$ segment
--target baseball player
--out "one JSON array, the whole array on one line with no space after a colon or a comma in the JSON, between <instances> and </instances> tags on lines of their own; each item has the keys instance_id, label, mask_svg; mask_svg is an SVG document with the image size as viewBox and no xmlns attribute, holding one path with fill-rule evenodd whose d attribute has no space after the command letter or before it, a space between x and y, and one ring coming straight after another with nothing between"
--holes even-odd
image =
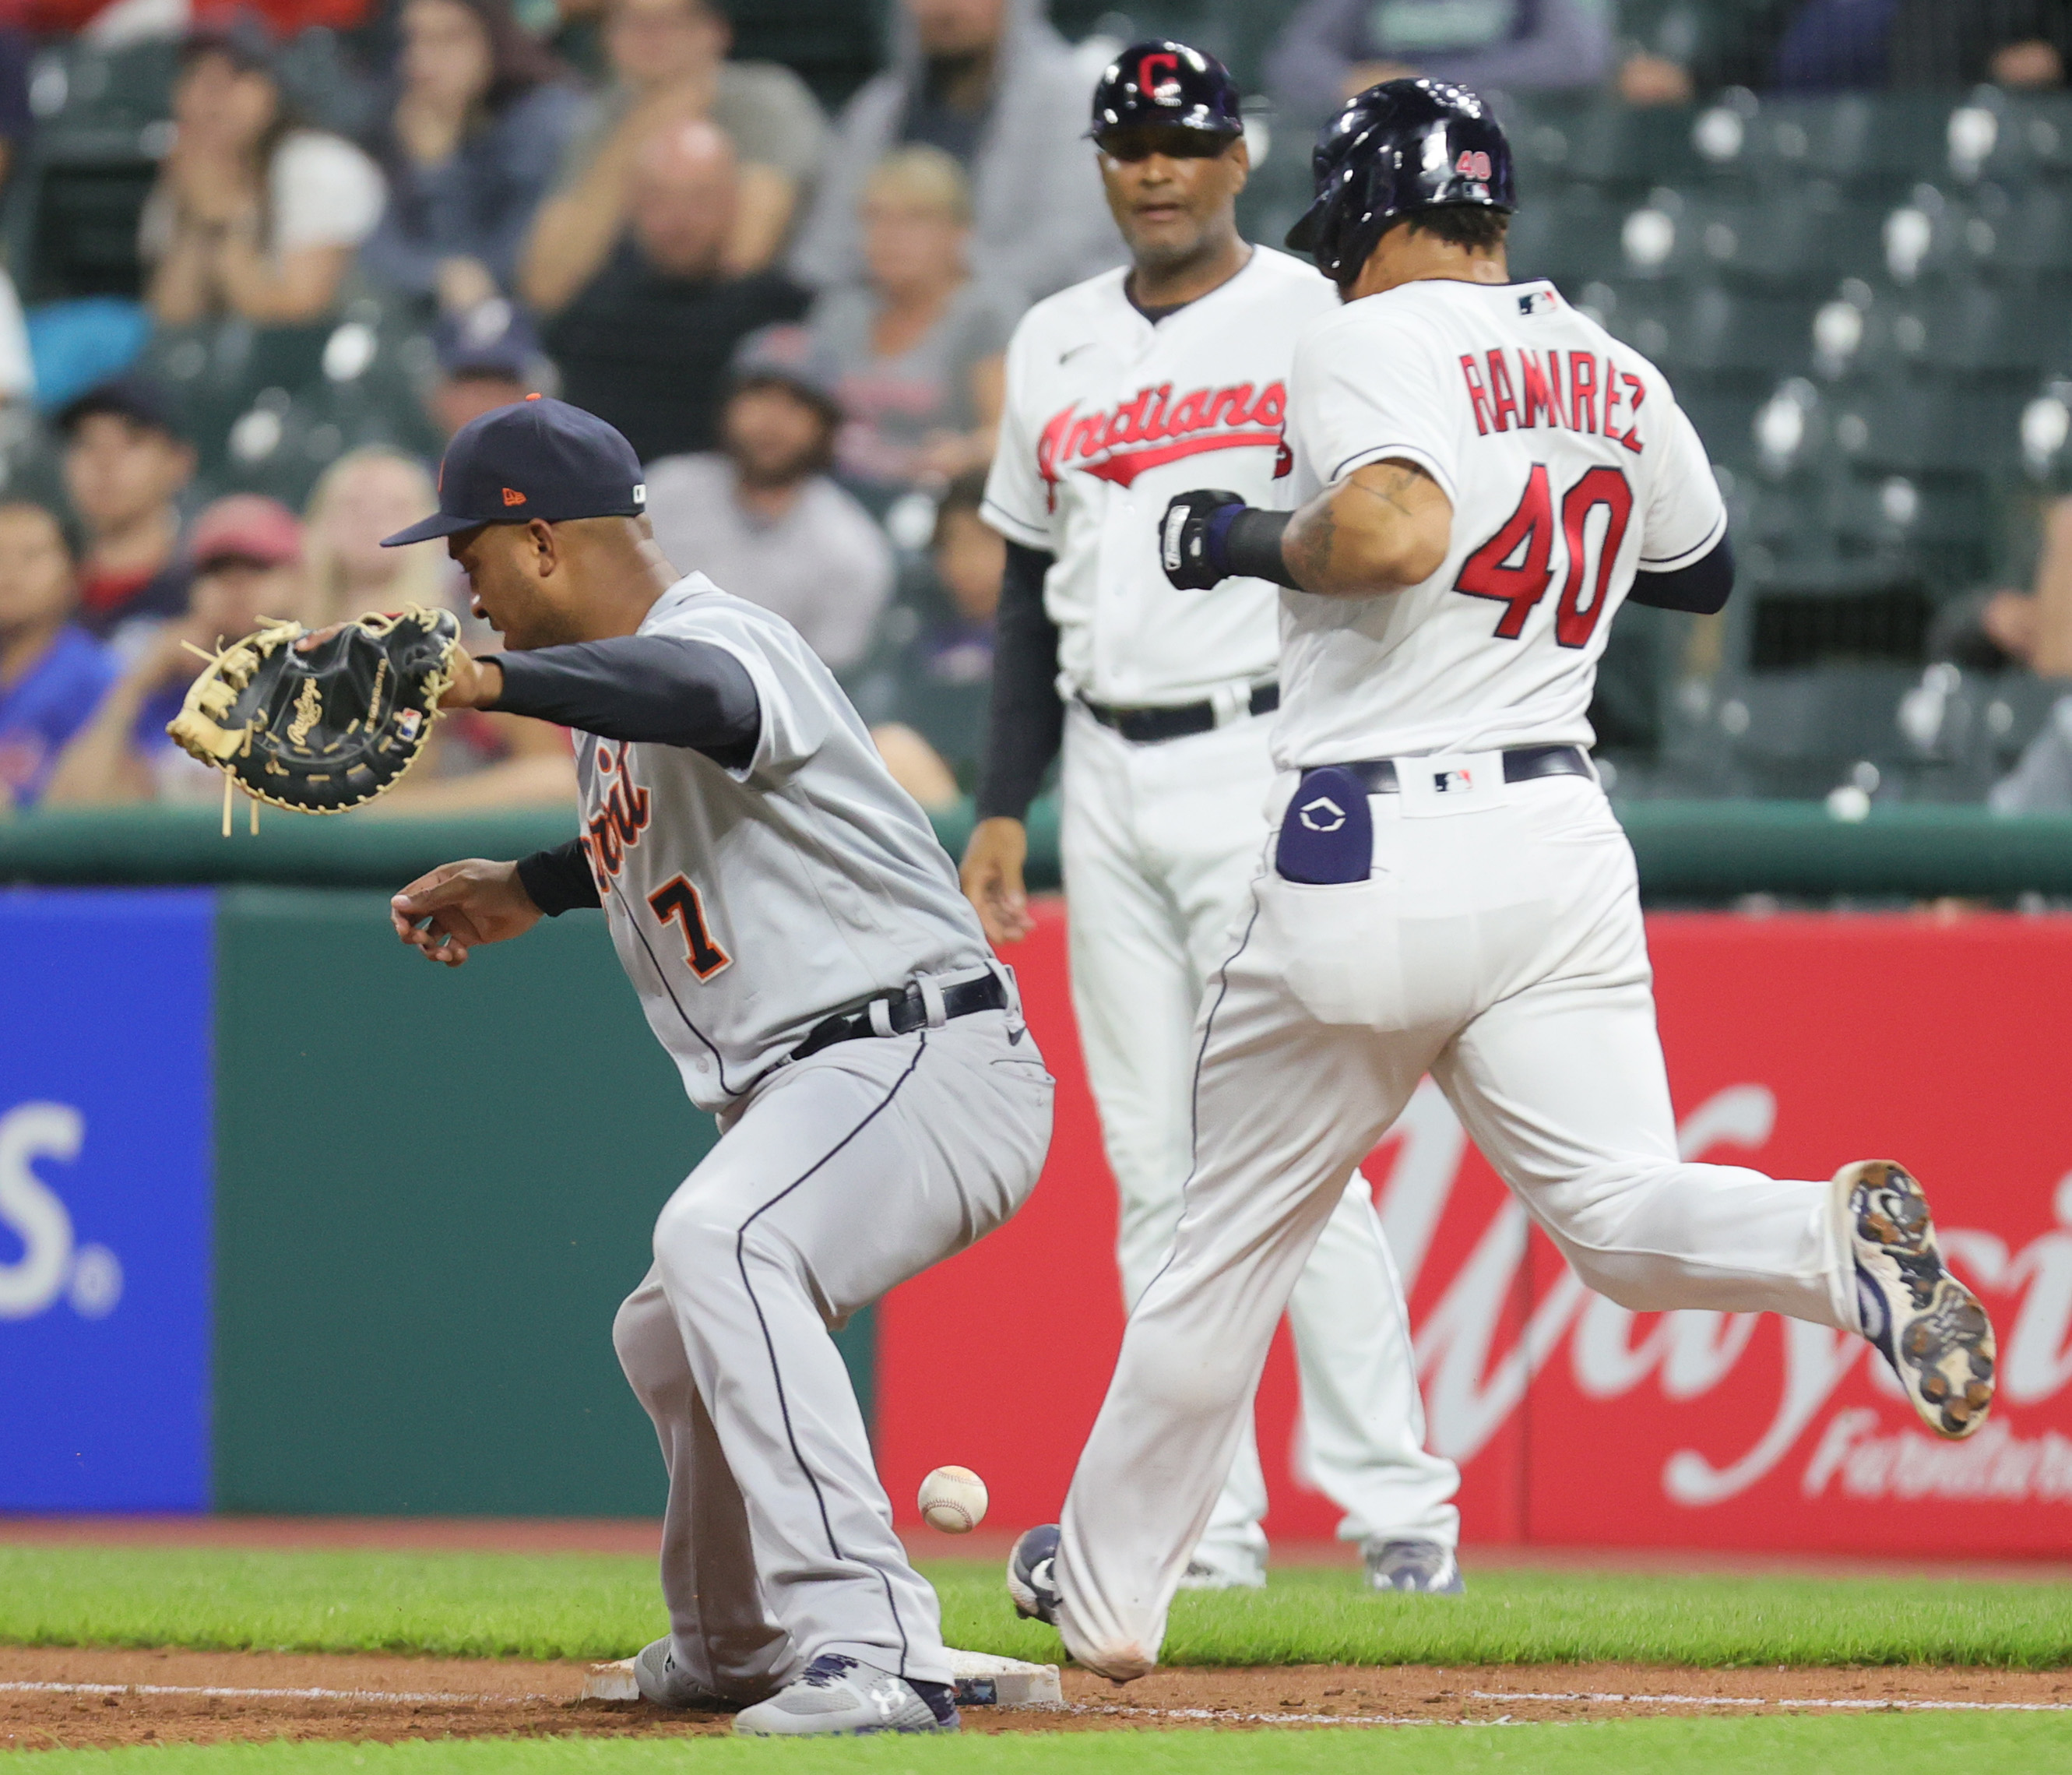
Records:
<instances>
[{"instance_id":1,"label":"baseball player","mask_svg":"<svg viewBox=\"0 0 2072 1775\"><path fill-rule=\"evenodd\" d=\"M1009 1565L1018 1604L1056 1621L1075 1658L1120 1680L1152 1668L1188 1546L1209 1515L1275 1323L1351 1171L1429 1072L1494 1168L1587 1283L1632 1310L1773 1311L1864 1335L1885 1355L1924 1422L1947 1437L1974 1433L1993 1397L1994 1337L1980 1302L1942 1266L1920 1185L1892 1161L1852 1163L1825 1184L1679 1161L1631 853L1590 768L1585 708L1610 619L1627 596L1676 609L1717 610L1733 584L1725 515L1703 447L1658 370L1538 282L1509 282L1503 249L1513 179L1506 138L1474 93L1428 80L1395 80L1350 101L1316 150L1317 200L1289 235L1338 283L1345 305L1310 324L1297 346L1289 403L1298 484L1293 514L1198 491L1174 499L1158 529L1166 566L1177 585L1210 589L1234 572L1278 579L1285 587L1276 839L1201 1016L1196 1159L1172 1258L1130 1317L1116 1373L1056 1526L1030 1531Z\"/></svg>"},{"instance_id":2,"label":"baseball player","mask_svg":"<svg viewBox=\"0 0 2072 1775\"><path fill-rule=\"evenodd\" d=\"M386 540L391 546L442 536L510 653L458 663L443 705L536 714L576 730L582 836L517 862L449 863L409 885L392 903L398 936L450 966L574 906L603 906L620 960L693 1102L717 1115L722 1137L660 1212L651 1271L619 1311L613 1337L626 1375L655 1423L669 1475L660 1575L672 1629L635 1661L641 1694L664 1706L739 1708L735 1730L754 1735L936 1730L957 1725L935 1594L906 1560L831 1326L1005 1221L1032 1189L1049 1142L1052 1084L1022 1019L1011 975L995 961L923 813L883 769L865 730L823 665L783 620L670 566L651 539L638 460L619 432L579 409L536 397L472 421L447 447L438 513Z\"/></svg>"},{"instance_id":3,"label":"baseball player","mask_svg":"<svg viewBox=\"0 0 2072 1775\"><path fill-rule=\"evenodd\" d=\"M1284 419L1293 343L1302 324L1337 307L1332 286L1305 263L1243 241L1233 212L1248 165L1235 87L1221 64L1179 43L1154 39L1124 50L1096 89L1092 131L1111 206L1132 262L1048 299L1024 318L1007 351L1005 412L983 514L1008 540L988 752L963 880L996 943L1026 934L1025 812L1062 741L1063 843L1075 1010L1120 1203L1118 1254L1126 1304L1139 1297L1169 1253L1190 1161L1193 1019L1264 849L1277 644L1276 588L1258 576L1230 579L1207 595L1174 591L1160 569L1154 520L1174 493L1218 483L1272 505L1289 484ZM1428 1452L1403 1297L1364 1179L1352 1176L1291 1301L1311 1468L1381 1588L1457 1592L1456 1468ZM1181 1580L1193 1588L1264 1583L1266 1489L1248 1419L1222 1492Z\"/></svg>"}]
</instances>

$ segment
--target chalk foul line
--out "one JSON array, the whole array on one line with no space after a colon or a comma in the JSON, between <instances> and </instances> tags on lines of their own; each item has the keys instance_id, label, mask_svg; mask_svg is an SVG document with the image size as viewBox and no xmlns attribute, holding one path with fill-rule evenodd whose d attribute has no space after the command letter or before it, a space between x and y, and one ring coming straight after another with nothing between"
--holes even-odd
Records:
<instances>
[{"instance_id":1,"label":"chalk foul line","mask_svg":"<svg viewBox=\"0 0 2072 1775\"><path fill-rule=\"evenodd\" d=\"M317 1687L248 1687L146 1684L84 1683L44 1681L0 1682L0 1693L49 1693L102 1695L195 1696L227 1699L315 1699L401 1704L446 1703L512 1707L556 1703L564 1699L542 1695L509 1695L440 1692L405 1692Z\"/></svg>"},{"instance_id":2,"label":"chalk foul line","mask_svg":"<svg viewBox=\"0 0 2072 1775\"><path fill-rule=\"evenodd\" d=\"M1856 1710L2072 1711L2072 1703L1984 1702L1905 1699L1696 1696L1670 1694L1589 1692L1470 1691L1470 1699L1494 1701L1578 1702L1602 1704L1648 1703L1668 1706L1819 1708Z\"/></svg>"}]
</instances>

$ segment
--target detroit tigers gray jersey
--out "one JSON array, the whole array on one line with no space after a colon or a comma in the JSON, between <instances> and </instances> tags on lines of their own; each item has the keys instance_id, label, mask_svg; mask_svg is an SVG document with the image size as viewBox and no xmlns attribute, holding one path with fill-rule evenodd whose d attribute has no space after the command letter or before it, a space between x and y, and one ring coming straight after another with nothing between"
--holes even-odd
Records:
<instances>
[{"instance_id":1,"label":"detroit tigers gray jersey","mask_svg":"<svg viewBox=\"0 0 2072 1775\"><path fill-rule=\"evenodd\" d=\"M924 813L886 773L867 731L826 668L783 620L690 575L656 601L639 632L696 639L726 649L749 671L761 710L760 735L753 761L737 772L683 747L576 736L585 847L618 952L656 1037L676 1060L691 1100L708 1110L723 1111L828 1013L923 975L985 966L991 952Z\"/></svg>"}]
</instances>

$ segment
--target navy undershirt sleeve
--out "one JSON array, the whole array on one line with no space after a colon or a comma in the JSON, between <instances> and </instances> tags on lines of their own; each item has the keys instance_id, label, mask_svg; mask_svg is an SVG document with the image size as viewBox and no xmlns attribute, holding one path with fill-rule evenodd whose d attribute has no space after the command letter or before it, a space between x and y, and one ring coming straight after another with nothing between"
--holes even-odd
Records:
<instances>
[{"instance_id":1,"label":"navy undershirt sleeve","mask_svg":"<svg viewBox=\"0 0 2072 1775\"><path fill-rule=\"evenodd\" d=\"M536 906L549 916L556 916L571 908L600 906L601 900L595 881L579 839L571 839L563 845L520 859L515 866L521 884Z\"/></svg>"},{"instance_id":2,"label":"navy undershirt sleeve","mask_svg":"<svg viewBox=\"0 0 2072 1775\"><path fill-rule=\"evenodd\" d=\"M1006 545L1007 560L997 618L989 730L976 799L977 818L1023 818L1062 743L1064 710L1057 690L1059 633L1044 607L1043 583L1055 557L1009 540Z\"/></svg>"},{"instance_id":3,"label":"navy undershirt sleeve","mask_svg":"<svg viewBox=\"0 0 2072 1775\"><path fill-rule=\"evenodd\" d=\"M1735 565L1729 538L1725 532L1709 553L1684 568L1665 573L1636 572L1628 600L1636 604L1703 615L1716 614L1725 607L1734 584Z\"/></svg>"},{"instance_id":4,"label":"navy undershirt sleeve","mask_svg":"<svg viewBox=\"0 0 2072 1775\"><path fill-rule=\"evenodd\" d=\"M745 769L753 760L760 734L761 711L753 679L736 656L713 644L679 636L634 635L495 656L504 673L504 687L495 710L549 720L606 739L663 744L696 750L729 769Z\"/></svg>"}]
</instances>

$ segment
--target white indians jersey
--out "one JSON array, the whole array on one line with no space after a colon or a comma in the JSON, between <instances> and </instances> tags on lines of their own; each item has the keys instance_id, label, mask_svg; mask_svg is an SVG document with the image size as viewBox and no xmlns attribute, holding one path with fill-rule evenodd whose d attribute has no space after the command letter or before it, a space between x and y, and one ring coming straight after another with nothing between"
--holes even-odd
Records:
<instances>
[{"instance_id":1,"label":"white indians jersey","mask_svg":"<svg viewBox=\"0 0 2072 1775\"><path fill-rule=\"evenodd\" d=\"M760 735L753 762L737 772L685 747L575 735L586 854L599 888L615 947L654 1033L677 1064L689 1098L704 1110L722 1110L827 1015L915 978L985 964L991 951L924 813L887 772L865 727L825 666L787 622L692 574L658 599L638 632L695 639L726 649L748 669L760 704Z\"/></svg>"},{"instance_id":2,"label":"white indians jersey","mask_svg":"<svg viewBox=\"0 0 2072 1775\"><path fill-rule=\"evenodd\" d=\"M1202 700L1220 687L1270 678L1279 653L1276 587L1260 579L1229 579L1209 592L1175 591L1159 565L1158 522L1174 495L1202 488L1227 488L1260 508L1288 505L1291 459L1283 436L1293 346L1305 322L1338 307L1333 286L1307 264L1256 245L1247 266L1223 285L1152 324L1127 299L1123 269L1107 272L1045 299L1022 318L1007 349L1005 412L983 509L988 522L1011 540L1056 556L1044 589L1047 612L1060 630L1060 691L1120 706L1170 705Z\"/></svg>"},{"instance_id":3,"label":"white indians jersey","mask_svg":"<svg viewBox=\"0 0 2072 1775\"><path fill-rule=\"evenodd\" d=\"M1574 309L1546 282L1496 286L1429 279L1354 302L1308 327L1295 349L1291 411L1298 501L1371 462L1400 458L1429 472L1453 501L1451 549L1437 575L1404 591L1356 602L1285 592L1281 703L1274 734L1275 760L1284 769L1359 759L1593 741L1585 714L1611 620L1640 568L1661 573L1694 563L1724 536L1726 513L1703 445L1656 368Z\"/></svg>"}]
</instances>

